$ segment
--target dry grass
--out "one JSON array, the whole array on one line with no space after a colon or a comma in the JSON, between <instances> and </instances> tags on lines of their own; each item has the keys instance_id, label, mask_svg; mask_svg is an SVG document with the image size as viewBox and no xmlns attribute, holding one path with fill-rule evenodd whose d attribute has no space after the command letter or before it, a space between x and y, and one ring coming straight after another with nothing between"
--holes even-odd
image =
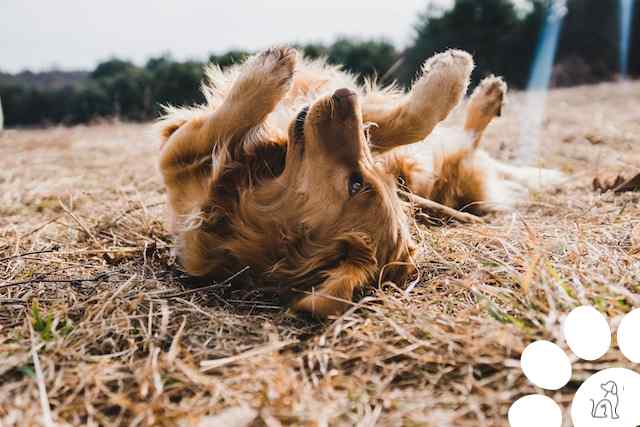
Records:
<instances>
[{"instance_id":1,"label":"dry grass","mask_svg":"<svg viewBox=\"0 0 640 427\"><path fill-rule=\"evenodd\" d=\"M640 83L625 85L615 84L556 91L551 95L541 163L575 173L573 181L560 191L532 196L532 202L515 213L493 216L486 225L421 228L420 277L407 287L386 284L365 294L343 317L322 323L298 318L267 301L237 301L221 298L218 290L179 295L186 285L171 254L171 240L163 226L163 190L155 165L157 146L144 135L148 126L122 124L26 131L5 131L0 138L0 425L195 425L200 421L215 425L235 425L217 418L201 418L225 412L230 419L253 418L256 425L404 425L465 426L506 425L506 412L512 400L535 390L517 368L522 348L535 339L548 338L566 347L560 332L560 318L576 305L594 304L609 315L614 325L631 307L640 305L640 243L631 236L640 229L640 193L602 194L591 191L591 178L602 171L634 173L640 169ZM514 95L505 115L488 134L488 148L501 158L509 158L517 136L522 95ZM616 350L599 363L576 363L573 382L561 392L546 393L567 407L577 386L592 370L615 365L629 366Z\"/></svg>"}]
</instances>

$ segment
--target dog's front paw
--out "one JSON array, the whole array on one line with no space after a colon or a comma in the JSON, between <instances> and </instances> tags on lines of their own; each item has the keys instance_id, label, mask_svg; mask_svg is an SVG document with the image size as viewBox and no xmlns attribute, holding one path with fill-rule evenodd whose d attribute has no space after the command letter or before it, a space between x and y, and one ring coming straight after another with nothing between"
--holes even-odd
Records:
<instances>
[{"instance_id":1,"label":"dog's front paw","mask_svg":"<svg viewBox=\"0 0 640 427\"><path fill-rule=\"evenodd\" d=\"M421 116L427 111L436 116L439 121L444 120L452 109L458 104L466 92L469 83L469 79L474 67L474 62L471 55L466 52L458 50L450 50L432 57L425 62L422 68L422 75L415 84L412 90L410 104L410 108L413 114Z\"/></svg>"},{"instance_id":2,"label":"dog's front paw","mask_svg":"<svg viewBox=\"0 0 640 427\"><path fill-rule=\"evenodd\" d=\"M256 74L254 77L258 78L260 84L270 88L285 92L290 88L297 62L298 53L295 49L287 47L274 47L264 51L258 55L252 65L253 70Z\"/></svg>"}]
</instances>

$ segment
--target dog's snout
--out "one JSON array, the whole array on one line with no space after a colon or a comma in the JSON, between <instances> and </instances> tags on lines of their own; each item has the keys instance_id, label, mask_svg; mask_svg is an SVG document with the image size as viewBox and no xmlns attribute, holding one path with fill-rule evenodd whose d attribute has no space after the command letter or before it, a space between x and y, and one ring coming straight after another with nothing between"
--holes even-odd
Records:
<instances>
[{"instance_id":1,"label":"dog's snout","mask_svg":"<svg viewBox=\"0 0 640 427\"><path fill-rule=\"evenodd\" d=\"M347 88L340 88L342 89L337 89L334 93L334 97L339 98L347 98L355 96L356 94L355 92Z\"/></svg>"},{"instance_id":2,"label":"dog's snout","mask_svg":"<svg viewBox=\"0 0 640 427\"><path fill-rule=\"evenodd\" d=\"M337 118L345 119L349 117L354 116L354 113L358 108L359 103L357 94L353 90L346 88L342 88L335 91L332 97L334 101L335 112L337 113Z\"/></svg>"}]
</instances>

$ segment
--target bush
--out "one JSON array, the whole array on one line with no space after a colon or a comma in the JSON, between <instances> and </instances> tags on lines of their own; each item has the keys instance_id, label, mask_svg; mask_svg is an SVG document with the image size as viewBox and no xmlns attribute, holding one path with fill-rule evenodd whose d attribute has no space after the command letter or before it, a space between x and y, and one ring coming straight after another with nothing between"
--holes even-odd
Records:
<instances>
[{"instance_id":1,"label":"bush","mask_svg":"<svg viewBox=\"0 0 640 427\"><path fill-rule=\"evenodd\" d=\"M504 76L512 87L526 87L539 38L551 0L522 0L515 5L511 0L456 0L452 8L445 10L429 5L417 18L413 42L401 55L389 41L340 38L330 45L312 43L296 46L309 58L326 57L329 62L342 65L345 69L363 77L385 77L384 84L394 79L409 86L423 62L432 55L450 48L459 48L469 51L476 59L477 67L474 77L475 81L491 73ZM143 67L115 58L102 62L90 73L25 73L15 76L0 73L0 98L4 102L5 126L27 126L51 123L85 123L97 117L117 117L127 120L149 120L157 116L162 104L185 105L203 102L200 86L203 75L203 63L195 61L178 62L166 55L150 59ZM595 82L613 78L618 73L619 43L618 0L568 0L568 11L559 43L553 82L559 86ZM209 61L224 67L243 62L251 53L243 50L232 50L222 54L209 56ZM631 53L640 51L640 6L635 10ZM631 74L638 74L640 70L640 55L632 55L630 62Z\"/></svg>"}]
</instances>

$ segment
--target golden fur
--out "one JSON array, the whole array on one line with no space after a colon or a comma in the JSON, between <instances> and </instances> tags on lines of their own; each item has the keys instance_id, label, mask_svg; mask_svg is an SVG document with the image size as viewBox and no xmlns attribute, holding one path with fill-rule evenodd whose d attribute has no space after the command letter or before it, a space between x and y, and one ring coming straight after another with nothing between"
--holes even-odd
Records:
<instances>
[{"instance_id":1,"label":"golden fur","mask_svg":"<svg viewBox=\"0 0 640 427\"><path fill-rule=\"evenodd\" d=\"M360 86L353 77L321 61L299 60L295 49L273 48L251 58L243 64L223 71L213 66L208 71L208 83L203 86L207 105L186 109L170 108L158 127L163 143L160 158L160 167L167 190L171 227L176 236L180 261L190 275L223 278L249 265L253 285L276 291L296 309L322 316L340 313L347 307L355 290L383 277L399 281L412 271L414 249L406 200L434 213L468 220L476 217L451 210L468 207L478 214L511 200L539 170L524 171L497 162L478 149L482 133L493 117L499 114L506 88L501 79L487 78L470 99L465 127L452 137L453 145L430 143L434 148L415 155L416 143L425 139L459 102L465 94L474 62L469 54L451 50L428 59L410 93L371 84Z\"/></svg>"}]
</instances>

